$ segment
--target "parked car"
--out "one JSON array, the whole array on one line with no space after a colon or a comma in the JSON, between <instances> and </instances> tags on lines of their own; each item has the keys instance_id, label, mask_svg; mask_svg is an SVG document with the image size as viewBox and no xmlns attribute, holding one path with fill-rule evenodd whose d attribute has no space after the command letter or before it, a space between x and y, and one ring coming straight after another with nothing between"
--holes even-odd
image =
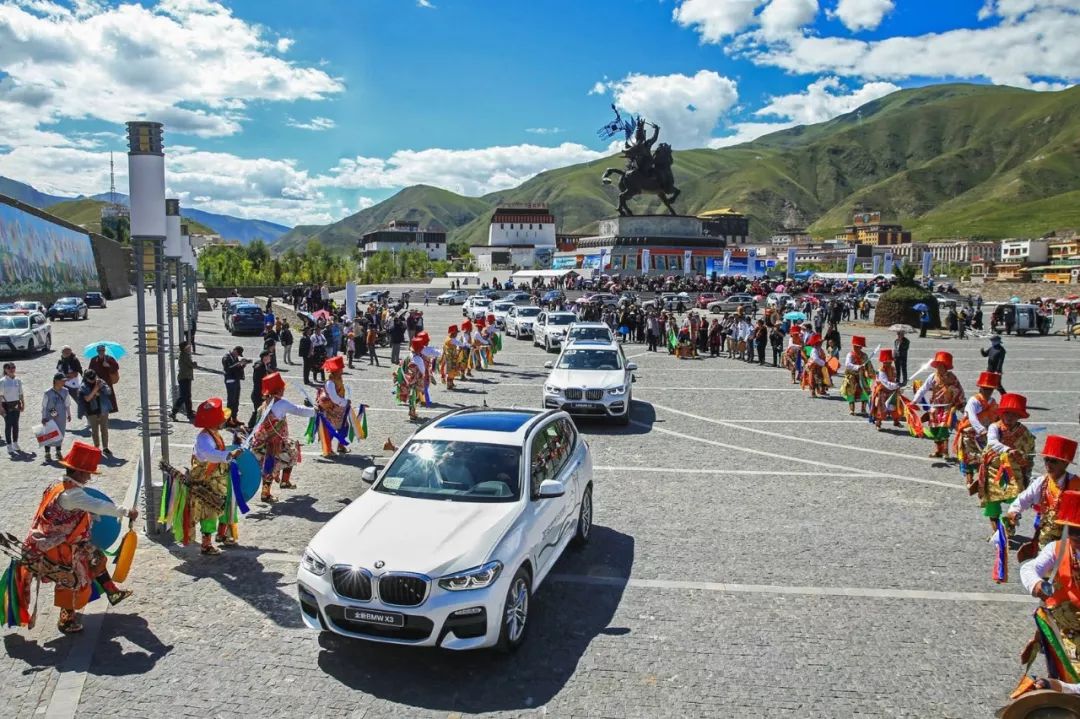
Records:
<instances>
[{"instance_id":1,"label":"parked car","mask_svg":"<svg viewBox=\"0 0 1080 719\"><path fill-rule=\"evenodd\" d=\"M635 292L625 291L619 295L618 304L621 307L637 304L639 300L638 296Z\"/></svg>"},{"instance_id":2,"label":"parked car","mask_svg":"<svg viewBox=\"0 0 1080 719\"><path fill-rule=\"evenodd\" d=\"M663 293L660 298L656 298L642 302L642 307L647 309L656 308L669 311L674 311L680 313L685 312L687 308L694 305L689 295L685 291L680 293Z\"/></svg>"},{"instance_id":3,"label":"parked car","mask_svg":"<svg viewBox=\"0 0 1080 719\"><path fill-rule=\"evenodd\" d=\"M383 297L383 292L378 290L370 290L359 294L357 297L357 301L362 304L376 303Z\"/></svg>"},{"instance_id":4,"label":"parked car","mask_svg":"<svg viewBox=\"0 0 1080 719\"><path fill-rule=\"evenodd\" d=\"M543 387L542 400L545 409L560 409L569 413L610 418L620 425L628 425L632 395L633 371L637 369L634 363L626 361L618 344L608 340L573 340L565 344L556 362L548 362L543 365L551 371Z\"/></svg>"},{"instance_id":5,"label":"parked car","mask_svg":"<svg viewBox=\"0 0 1080 719\"><path fill-rule=\"evenodd\" d=\"M490 313L495 317L496 328L505 330L507 315L509 311L517 306L512 302L504 300L499 300L491 305Z\"/></svg>"},{"instance_id":6,"label":"parked car","mask_svg":"<svg viewBox=\"0 0 1080 719\"><path fill-rule=\"evenodd\" d=\"M695 302L695 307L698 309L707 309L709 303L720 299L717 294L709 292L703 292L698 295Z\"/></svg>"},{"instance_id":7,"label":"parked car","mask_svg":"<svg viewBox=\"0 0 1080 719\"><path fill-rule=\"evenodd\" d=\"M98 308L105 309L107 306L107 302L102 292L87 292L84 297L84 303L90 308Z\"/></svg>"},{"instance_id":8,"label":"parked car","mask_svg":"<svg viewBox=\"0 0 1080 719\"><path fill-rule=\"evenodd\" d=\"M436 301L437 305L447 305L464 304L469 296L468 291L461 289L453 289L445 292L436 297Z\"/></svg>"},{"instance_id":9,"label":"parked car","mask_svg":"<svg viewBox=\"0 0 1080 719\"><path fill-rule=\"evenodd\" d=\"M611 329L604 322L576 322L571 325L567 331L565 341L566 344L576 341L588 341L593 340L610 342L615 343L616 339Z\"/></svg>"},{"instance_id":10,"label":"parked car","mask_svg":"<svg viewBox=\"0 0 1080 719\"><path fill-rule=\"evenodd\" d=\"M521 339L524 337L531 337L533 333L533 326L536 319L542 311L541 308L533 306L521 306L511 309L508 313L506 319L506 335Z\"/></svg>"},{"instance_id":11,"label":"parked car","mask_svg":"<svg viewBox=\"0 0 1080 719\"><path fill-rule=\"evenodd\" d=\"M990 306L986 307L991 313L991 329L1021 336L1029 332L1037 332L1041 335L1047 335L1053 324L1053 318L1041 312L1038 306L1031 304L1023 304L1005 303L996 307ZM1001 318L996 324L993 320L994 313L999 307L1001 311Z\"/></svg>"},{"instance_id":12,"label":"parked car","mask_svg":"<svg viewBox=\"0 0 1080 719\"><path fill-rule=\"evenodd\" d=\"M12 353L23 352L30 354L40 351L50 351L52 342L51 327L45 315L39 312L33 312L17 309L0 314L0 352Z\"/></svg>"},{"instance_id":13,"label":"parked car","mask_svg":"<svg viewBox=\"0 0 1080 719\"><path fill-rule=\"evenodd\" d=\"M232 297L226 297L221 304L223 322L225 322L227 327L227 320L230 315L234 313L235 308L239 305L244 304L253 305L256 303L251 299Z\"/></svg>"},{"instance_id":14,"label":"parked car","mask_svg":"<svg viewBox=\"0 0 1080 719\"><path fill-rule=\"evenodd\" d=\"M234 307L232 312L226 319L225 328L233 335L244 333L261 334L265 328L264 321L264 312L258 305L250 304L239 304Z\"/></svg>"},{"instance_id":15,"label":"parked car","mask_svg":"<svg viewBox=\"0 0 1080 719\"><path fill-rule=\"evenodd\" d=\"M491 288L479 290L476 294L479 296L492 300L500 299L501 295L497 289Z\"/></svg>"},{"instance_id":16,"label":"parked car","mask_svg":"<svg viewBox=\"0 0 1080 719\"><path fill-rule=\"evenodd\" d=\"M532 304L532 298L530 294L526 292L522 292L512 292L505 295L501 301L508 302L521 306L528 306Z\"/></svg>"},{"instance_id":17,"label":"parked car","mask_svg":"<svg viewBox=\"0 0 1080 719\"><path fill-rule=\"evenodd\" d=\"M775 309L782 311L790 304L794 305L794 298L789 294L785 293L771 292L766 298L766 306Z\"/></svg>"},{"instance_id":18,"label":"parked car","mask_svg":"<svg viewBox=\"0 0 1080 719\"><path fill-rule=\"evenodd\" d=\"M33 313L47 314L47 308L43 303L36 301L16 301L14 304L14 308L18 310L22 310Z\"/></svg>"},{"instance_id":19,"label":"parked car","mask_svg":"<svg viewBox=\"0 0 1080 719\"><path fill-rule=\"evenodd\" d=\"M462 307L462 315L469 319L475 319L486 316L490 310L493 301L480 295L473 295L466 300Z\"/></svg>"},{"instance_id":20,"label":"parked car","mask_svg":"<svg viewBox=\"0 0 1080 719\"><path fill-rule=\"evenodd\" d=\"M582 297L578 303L595 303L605 307L617 307L619 304L619 297L610 293L592 293Z\"/></svg>"},{"instance_id":21,"label":"parked car","mask_svg":"<svg viewBox=\"0 0 1080 719\"><path fill-rule=\"evenodd\" d=\"M60 319L85 320L88 318L88 307L81 297L63 297L56 300L46 313L49 320L54 321Z\"/></svg>"},{"instance_id":22,"label":"parked car","mask_svg":"<svg viewBox=\"0 0 1080 719\"><path fill-rule=\"evenodd\" d=\"M307 628L375 642L464 650L493 647L509 652L524 644L531 626L533 595L568 545L583 546L591 535L593 511L593 476L591 452L566 412L474 409L455 410L428 423L401 446L378 478L375 466L366 468L360 477L372 486L325 524L304 549L297 575L300 617ZM546 628L555 634L563 629L555 620ZM547 595L558 599L558 589Z\"/></svg>"},{"instance_id":23,"label":"parked car","mask_svg":"<svg viewBox=\"0 0 1080 719\"><path fill-rule=\"evenodd\" d=\"M546 352L558 348L562 342L566 332L573 323L577 321L576 315L570 312L556 312L546 311L538 315L534 323L533 342L534 346L543 346Z\"/></svg>"},{"instance_id":24,"label":"parked car","mask_svg":"<svg viewBox=\"0 0 1080 719\"><path fill-rule=\"evenodd\" d=\"M555 289L557 290L550 290L544 293L541 298L541 303L547 305L558 302L561 303L566 301L566 296L564 291Z\"/></svg>"},{"instance_id":25,"label":"parked car","mask_svg":"<svg viewBox=\"0 0 1080 719\"><path fill-rule=\"evenodd\" d=\"M881 294L877 292L869 292L865 294L863 299L866 301L871 308L875 308L879 300L880 300Z\"/></svg>"},{"instance_id":26,"label":"parked car","mask_svg":"<svg viewBox=\"0 0 1080 719\"><path fill-rule=\"evenodd\" d=\"M736 312L740 306L746 311L756 312L757 305L752 295L746 294L733 294L723 299L710 303L707 308L710 313Z\"/></svg>"}]
</instances>

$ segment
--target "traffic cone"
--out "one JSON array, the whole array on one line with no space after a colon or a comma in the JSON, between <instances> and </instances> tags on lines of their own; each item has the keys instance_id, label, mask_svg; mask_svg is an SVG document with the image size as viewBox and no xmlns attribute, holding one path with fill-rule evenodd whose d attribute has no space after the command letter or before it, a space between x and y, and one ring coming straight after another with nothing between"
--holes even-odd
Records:
<instances>
[{"instance_id":1,"label":"traffic cone","mask_svg":"<svg viewBox=\"0 0 1080 719\"><path fill-rule=\"evenodd\" d=\"M389 437L383 445L383 451L396 451L397 448Z\"/></svg>"}]
</instances>

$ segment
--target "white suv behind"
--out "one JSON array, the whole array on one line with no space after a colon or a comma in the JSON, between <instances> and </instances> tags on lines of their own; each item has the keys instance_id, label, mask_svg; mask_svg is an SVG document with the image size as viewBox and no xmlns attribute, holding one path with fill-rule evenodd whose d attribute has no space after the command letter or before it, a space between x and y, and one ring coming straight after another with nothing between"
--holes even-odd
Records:
<instances>
[{"instance_id":1,"label":"white suv behind","mask_svg":"<svg viewBox=\"0 0 1080 719\"><path fill-rule=\"evenodd\" d=\"M567 414L553 411L471 409L455 410L428 423L400 448L377 480L374 466L364 470L362 478L373 486L323 526L304 551L297 576L301 620L309 628L378 642L459 650L492 647L513 651L527 639L534 593L569 544L584 545L590 537L593 517L592 461L589 449ZM556 634L564 629L555 622L544 629ZM557 599L558 589L548 595Z\"/></svg>"},{"instance_id":2,"label":"white suv behind","mask_svg":"<svg viewBox=\"0 0 1080 719\"><path fill-rule=\"evenodd\" d=\"M469 296L468 291L461 289L453 289L445 292L436 297L436 301L437 305L448 304L446 305L464 304Z\"/></svg>"},{"instance_id":3,"label":"white suv behind","mask_svg":"<svg viewBox=\"0 0 1080 719\"><path fill-rule=\"evenodd\" d=\"M520 306L512 309L508 312L505 320L506 326L505 331L507 335L520 339L524 337L531 337L533 333L533 325L536 319L543 311L541 308L533 306Z\"/></svg>"},{"instance_id":4,"label":"white suv behind","mask_svg":"<svg viewBox=\"0 0 1080 719\"><path fill-rule=\"evenodd\" d=\"M633 373L637 368L636 364L626 361L619 345L611 341L582 340L570 342L564 347L557 361L544 363L551 371L543 387L542 403L545 409L560 409L572 414L610 418L622 426L629 423L632 395Z\"/></svg>"},{"instance_id":5,"label":"white suv behind","mask_svg":"<svg viewBox=\"0 0 1080 719\"><path fill-rule=\"evenodd\" d=\"M572 324L577 321L577 316L571 312L558 312L544 311L538 315L533 325L533 346L543 346L545 350L549 352L553 349L558 349L562 343L567 331Z\"/></svg>"}]
</instances>

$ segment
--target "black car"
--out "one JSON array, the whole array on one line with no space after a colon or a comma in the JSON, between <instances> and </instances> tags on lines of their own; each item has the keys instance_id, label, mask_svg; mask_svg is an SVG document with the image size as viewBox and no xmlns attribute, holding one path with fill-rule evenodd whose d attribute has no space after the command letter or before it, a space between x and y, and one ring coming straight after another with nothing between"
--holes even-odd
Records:
<instances>
[{"instance_id":1,"label":"black car","mask_svg":"<svg viewBox=\"0 0 1080 719\"><path fill-rule=\"evenodd\" d=\"M84 297L84 302L87 307L101 308L102 309L106 308L106 300L104 296L101 292L87 292Z\"/></svg>"},{"instance_id":2,"label":"black car","mask_svg":"<svg viewBox=\"0 0 1080 719\"><path fill-rule=\"evenodd\" d=\"M226 317L226 329L233 335L244 333L261 334L264 329L264 311L255 304L238 304L233 308L232 313Z\"/></svg>"},{"instance_id":3,"label":"black car","mask_svg":"<svg viewBox=\"0 0 1080 719\"><path fill-rule=\"evenodd\" d=\"M53 321L62 319L81 320L87 319L88 315L88 307L84 300L78 297L63 297L56 300L46 313L48 319Z\"/></svg>"}]
</instances>

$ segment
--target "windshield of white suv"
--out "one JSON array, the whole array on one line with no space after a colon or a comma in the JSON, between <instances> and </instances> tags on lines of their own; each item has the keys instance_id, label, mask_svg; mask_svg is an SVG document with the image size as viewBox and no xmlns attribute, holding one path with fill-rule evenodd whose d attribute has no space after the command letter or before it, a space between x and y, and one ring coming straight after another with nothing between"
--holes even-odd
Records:
<instances>
[{"instance_id":1,"label":"windshield of white suv","mask_svg":"<svg viewBox=\"0 0 1080 719\"><path fill-rule=\"evenodd\" d=\"M563 352L558 364L558 369L585 370L616 370L622 367L620 355L617 351L605 349L579 349L571 347Z\"/></svg>"},{"instance_id":2,"label":"windshield of white suv","mask_svg":"<svg viewBox=\"0 0 1080 719\"><path fill-rule=\"evenodd\" d=\"M431 440L414 440L406 446L373 489L377 492L416 498L466 502L513 502L519 498L520 448L512 446L471 442Z\"/></svg>"},{"instance_id":3,"label":"windshield of white suv","mask_svg":"<svg viewBox=\"0 0 1080 719\"><path fill-rule=\"evenodd\" d=\"M515 316L520 318L521 317L535 317L539 315L541 311L541 308L529 307L524 307L518 309Z\"/></svg>"},{"instance_id":4,"label":"windshield of white suv","mask_svg":"<svg viewBox=\"0 0 1080 719\"><path fill-rule=\"evenodd\" d=\"M577 318L573 315L568 314L566 315L550 315L548 319L548 324L555 325L568 325L573 323Z\"/></svg>"},{"instance_id":5,"label":"windshield of white suv","mask_svg":"<svg viewBox=\"0 0 1080 719\"><path fill-rule=\"evenodd\" d=\"M568 334L569 338L575 340L602 340L609 341L613 338L609 329L605 327L575 327L570 330Z\"/></svg>"},{"instance_id":6,"label":"windshield of white suv","mask_svg":"<svg viewBox=\"0 0 1080 719\"><path fill-rule=\"evenodd\" d=\"M512 302L500 302L493 305L493 309L496 311L508 311L515 306Z\"/></svg>"},{"instance_id":7,"label":"windshield of white suv","mask_svg":"<svg viewBox=\"0 0 1080 719\"><path fill-rule=\"evenodd\" d=\"M0 329L25 329L29 328L29 318L24 315L22 316L4 316L0 317Z\"/></svg>"}]
</instances>

